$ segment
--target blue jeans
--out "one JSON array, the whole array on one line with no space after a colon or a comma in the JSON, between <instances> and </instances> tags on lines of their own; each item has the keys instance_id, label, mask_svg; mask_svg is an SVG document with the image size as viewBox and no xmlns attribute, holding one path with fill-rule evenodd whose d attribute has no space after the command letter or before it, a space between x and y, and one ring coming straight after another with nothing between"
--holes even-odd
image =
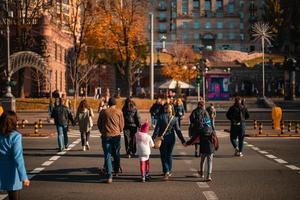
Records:
<instances>
[{"instance_id":1,"label":"blue jeans","mask_svg":"<svg viewBox=\"0 0 300 200\"><path fill-rule=\"evenodd\" d=\"M230 139L232 144L235 149L237 148L237 145L240 153L241 152L243 151L244 140L245 132L245 124L243 123L240 124L242 125L231 125L230 135ZM237 138L238 140L238 145L237 143Z\"/></svg>"},{"instance_id":2,"label":"blue jeans","mask_svg":"<svg viewBox=\"0 0 300 200\"><path fill-rule=\"evenodd\" d=\"M172 133L165 136L163 141L162 142L160 149L161 163L162 163L163 173L171 172L172 170L172 153L175 143L175 135Z\"/></svg>"},{"instance_id":3,"label":"blue jeans","mask_svg":"<svg viewBox=\"0 0 300 200\"><path fill-rule=\"evenodd\" d=\"M157 120L155 116L151 115L151 122L154 127L156 126Z\"/></svg>"},{"instance_id":4,"label":"blue jeans","mask_svg":"<svg viewBox=\"0 0 300 200\"><path fill-rule=\"evenodd\" d=\"M60 151L64 150L65 146L66 148L68 144L68 133L67 135L68 130L68 126L66 124L65 126L61 125L58 125L56 126L58 135L57 134L58 146ZM63 139L62 137L63 134ZM64 146L63 144L64 141Z\"/></svg>"},{"instance_id":5,"label":"blue jeans","mask_svg":"<svg viewBox=\"0 0 300 200\"><path fill-rule=\"evenodd\" d=\"M112 171L113 169L115 173L118 173L120 168L120 148L121 136L117 136L113 137L101 137L102 139L102 146L104 153L104 163L107 174L107 178L112 178ZM112 158L113 157L114 162L112 165Z\"/></svg>"}]
</instances>

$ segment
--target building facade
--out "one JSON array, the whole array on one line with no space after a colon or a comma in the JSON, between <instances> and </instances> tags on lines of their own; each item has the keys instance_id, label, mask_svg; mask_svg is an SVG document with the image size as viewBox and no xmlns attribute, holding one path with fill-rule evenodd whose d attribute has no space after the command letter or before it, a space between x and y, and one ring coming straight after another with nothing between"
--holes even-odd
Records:
<instances>
[{"instance_id":1,"label":"building facade","mask_svg":"<svg viewBox=\"0 0 300 200\"><path fill-rule=\"evenodd\" d=\"M156 46L159 46L161 36L167 36L166 45L169 46L176 42L181 42L193 47L196 51L205 50L228 50L253 51L258 50L260 46L252 41L250 35L252 25L262 17L263 9L265 1L263 0L156 0L152 2L152 11L154 14L155 21L154 22L155 26L154 39L156 43Z\"/></svg>"}]
</instances>

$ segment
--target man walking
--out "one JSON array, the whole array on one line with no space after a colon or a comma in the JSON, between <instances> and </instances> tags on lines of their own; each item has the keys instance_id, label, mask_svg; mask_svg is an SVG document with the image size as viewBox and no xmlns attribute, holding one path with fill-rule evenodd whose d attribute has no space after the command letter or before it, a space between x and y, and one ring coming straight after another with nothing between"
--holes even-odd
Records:
<instances>
[{"instance_id":1,"label":"man walking","mask_svg":"<svg viewBox=\"0 0 300 200\"><path fill-rule=\"evenodd\" d=\"M66 148L68 148L68 124L69 120L74 124L73 116L72 115L69 109L65 106L62 98L59 98L59 104L53 108L53 110L51 114L51 117L54 118L55 124L57 129L58 137L58 144L59 150L60 152L64 150ZM62 139L62 134L63 136L64 139Z\"/></svg>"},{"instance_id":2,"label":"man walking","mask_svg":"<svg viewBox=\"0 0 300 200\"><path fill-rule=\"evenodd\" d=\"M243 105L241 103L241 98L236 96L234 105L230 107L227 113L226 112L226 116L231 122L230 135L230 139L233 146L235 150L235 156L239 156L242 157L243 155L243 145L245 133L245 120L249 118L249 114L247 108ZM237 137L238 139L238 145L237 142Z\"/></svg>"},{"instance_id":3,"label":"man walking","mask_svg":"<svg viewBox=\"0 0 300 200\"><path fill-rule=\"evenodd\" d=\"M102 147L104 152L104 161L105 169L107 174L107 178L106 183L112 183L112 172L114 171L115 175L117 175L119 171L120 167L120 151L121 133L124 127L124 120L122 111L116 108L116 101L114 98L110 98L108 102L109 107L101 112L99 116L97 125L101 134L102 143ZM112 160L112 156L114 160L114 164L112 167Z\"/></svg>"}]
</instances>

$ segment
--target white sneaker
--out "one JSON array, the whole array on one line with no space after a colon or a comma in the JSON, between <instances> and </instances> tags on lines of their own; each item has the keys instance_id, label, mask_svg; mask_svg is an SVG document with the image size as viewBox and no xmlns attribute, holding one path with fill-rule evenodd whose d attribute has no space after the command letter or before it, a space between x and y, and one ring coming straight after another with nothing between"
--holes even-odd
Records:
<instances>
[{"instance_id":1,"label":"white sneaker","mask_svg":"<svg viewBox=\"0 0 300 200\"><path fill-rule=\"evenodd\" d=\"M238 156L239 156L239 152L240 153L237 147L235 150L235 154L233 155Z\"/></svg>"},{"instance_id":2,"label":"white sneaker","mask_svg":"<svg viewBox=\"0 0 300 200\"><path fill-rule=\"evenodd\" d=\"M241 152L239 152L239 157L243 157L243 153Z\"/></svg>"},{"instance_id":3,"label":"white sneaker","mask_svg":"<svg viewBox=\"0 0 300 200\"><path fill-rule=\"evenodd\" d=\"M90 150L90 146L88 142L86 144L86 149L89 150Z\"/></svg>"},{"instance_id":4,"label":"white sneaker","mask_svg":"<svg viewBox=\"0 0 300 200\"><path fill-rule=\"evenodd\" d=\"M85 151L86 151L86 146L83 146L82 150Z\"/></svg>"}]
</instances>

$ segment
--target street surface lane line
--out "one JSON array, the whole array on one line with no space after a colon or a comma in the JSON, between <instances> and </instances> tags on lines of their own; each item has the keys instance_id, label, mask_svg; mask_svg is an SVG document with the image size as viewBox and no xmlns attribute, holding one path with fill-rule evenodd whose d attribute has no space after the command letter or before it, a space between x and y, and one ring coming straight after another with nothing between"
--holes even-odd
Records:
<instances>
[{"instance_id":1,"label":"street surface lane line","mask_svg":"<svg viewBox=\"0 0 300 200\"><path fill-rule=\"evenodd\" d=\"M255 145L249 144L248 144L245 146L252 147Z\"/></svg>"},{"instance_id":2,"label":"street surface lane line","mask_svg":"<svg viewBox=\"0 0 300 200\"><path fill-rule=\"evenodd\" d=\"M44 166L49 166L54 162L52 161L46 161L41 165Z\"/></svg>"},{"instance_id":3,"label":"street surface lane line","mask_svg":"<svg viewBox=\"0 0 300 200\"><path fill-rule=\"evenodd\" d=\"M53 161L55 161L59 159L61 156L53 156L48 160Z\"/></svg>"},{"instance_id":4,"label":"street surface lane line","mask_svg":"<svg viewBox=\"0 0 300 200\"><path fill-rule=\"evenodd\" d=\"M183 161L187 164L191 164L193 162L190 160L185 160Z\"/></svg>"},{"instance_id":5,"label":"street surface lane line","mask_svg":"<svg viewBox=\"0 0 300 200\"><path fill-rule=\"evenodd\" d=\"M207 200L218 200L218 198L216 194L212 191L204 191L203 193Z\"/></svg>"},{"instance_id":6,"label":"street surface lane line","mask_svg":"<svg viewBox=\"0 0 300 200\"><path fill-rule=\"evenodd\" d=\"M46 168L37 168L33 169L30 173L33 174L39 173L45 169Z\"/></svg>"},{"instance_id":7,"label":"street surface lane line","mask_svg":"<svg viewBox=\"0 0 300 200\"><path fill-rule=\"evenodd\" d=\"M265 156L272 159L276 159L277 157L273 155L269 154L265 155Z\"/></svg>"},{"instance_id":8,"label":"street surface lane line","mask_svg":"<svg viewBox=\"0 0 300 200\"><path fill-rule=\"evenodd\" d=\"M190 171L195 172L197 172L197 169L193 168L190 168Z\"/></svg>"},{"instance_id":9,"label":"street surface lane line","mask_svg":"<svg viewBox=\"0 0 300 200\"><path fill-rule=\"evenodd\" d=\"M201 188L209 188L209 185L205 182L197 182L198 187Z\"/></svg>"},{"instance_id":10,"label":"street surface lane line","mask_svg":"<svg viewBox=\"0 0 300 200\"><path fill-rule=\"evenodd\" d=\"M264 154L268 154L268 152L266 151L258 151L259 153Z\"/></svg>"},{"instance_id":11,"label":"street surface lane line","mask_svg":"<svg viewBox=\"0 0 300 200\"><path fill-rule=\"evenodd\" d=\"M187 153L185 152L178 152L182 155L187 155Z\"/></svg>"},{"instance_id":12,"label":"street surface lane line","mask_svg":"<svg viewBox=\"0 0 300 200\"><path fill-rule=\"evenodd\" d=\"M251 148L256 151L257 151L261 150L259 148L254 146L254 147Z\"/></svg>"},{"instance_id":13,"label":"street surface lane line","mask_svg":"<svg viewBox=\"0 0 300 200\"><path fill-rule=\"evenodd\" d=\"M29 181L30 180L36 176L36 174L29 174L28 177Z\"/></svg>"},{"instance_id":14,"label":"street surface lane line","mask_svg":"<svg viewBox=\"0 0 300 200\"><path fill-rule=\"evenodd\" d=\"M66 151L60 151L62 152L58 152L57 155L62 155L66 154Z\"/></svg>"},{"instance_id":15,"label":"street surface lane line","mask_svg":"<svg viewBox=\"0 0 300 200\"><path fill-rule=\"evenodd\" d=\"M287 165L285 166L293 170L300 170L300 168L294 165Z\"/></svg>"},{"instance_id":16,"label":"street surface lane line","mask_svg":"<svg viewBox=\"0 0 300 200\"><path fill-rule=\"evenodd\" d=\"M282 159L274 159L275 161L281 164L287 164L288 162Z\"/></svg>"}]
</instances>

